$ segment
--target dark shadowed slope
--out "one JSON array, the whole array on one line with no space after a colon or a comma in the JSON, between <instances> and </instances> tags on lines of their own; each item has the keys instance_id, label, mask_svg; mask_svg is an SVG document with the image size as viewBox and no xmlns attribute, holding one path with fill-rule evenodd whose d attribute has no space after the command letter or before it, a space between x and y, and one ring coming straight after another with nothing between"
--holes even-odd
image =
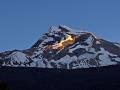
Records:
<instances>
[{"instance_id":1,"label":"dark shadowed slope","mask_svg":"<svg viewBox=\"0 0 120 90\"><path fill-rule=\"evenodd\" d=\"M114 66L110 66L98 68L81 69L75 70L69 70L53 69L49 69L31 68L18 68L4 67L0 68L0 81L4 82L5 86L6 86L10 89L8 90L120 90L120 66L116 66L118 65ZM2 90L1 88L0 90Z\"/></svg>"}]
</instances>

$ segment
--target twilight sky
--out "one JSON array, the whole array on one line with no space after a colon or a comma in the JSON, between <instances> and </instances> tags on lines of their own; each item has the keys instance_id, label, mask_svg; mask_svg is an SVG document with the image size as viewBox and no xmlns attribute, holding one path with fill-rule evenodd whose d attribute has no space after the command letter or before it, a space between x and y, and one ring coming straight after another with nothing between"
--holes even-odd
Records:
<instances>
[{"instance_id":1,"label":"twilight sky","mask_svg":"<svg viewBox=\"0 0 120 90\"><path fill-rule=\"evenodd\" d=\"M92 32L97 36L101 38L101 37L107 40L120 42L120 0L0 0L0 52L3 51L17 49L23 49L28 48L34 44L37 41L41 34L48 31L49 26L58 26L59 24L66 25L72 28L77 29L81 29Z\"/></svg>"}]
</instances>

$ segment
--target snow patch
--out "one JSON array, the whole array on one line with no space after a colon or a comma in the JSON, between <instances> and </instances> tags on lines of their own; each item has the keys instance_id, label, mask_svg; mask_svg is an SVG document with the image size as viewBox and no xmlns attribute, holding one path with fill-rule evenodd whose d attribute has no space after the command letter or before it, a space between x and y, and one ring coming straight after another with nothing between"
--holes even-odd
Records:
<instances>
[{"instance_id":1,"label":"snow patch","mask_svg":"<svg viewBox=\"0 0 120 90\"><path fill-rule=\"evenodd\" d=\"M55 40L51 37L48 38L43 41L46 42L47 42Z\"/></svg>"},{"instance_id":2,"label":"snow patch","mask_svg":"<svg viewBox=\"0 0 120 90\"><path fill-rule=\"evenodd\" d=\"M27 59L26 57L27 57L24 53L20 52L16 51L18 52L14 52L9 56L11 59L11 60L24 63Z\"/></svg>"},{"instance_id":3,"label":"snow patch","mask_svg":"<svg viewBox=\"0 0 120 90\"><path fill-rule=\"evenodd\" d=\"M72 29L71 28L64 25L60 25L60 27L62 27L70 31L74 30Z\"/></svg>"},{"instance_id":4,"label":"snow patch","mask_svg":"<svg viewBox=\"0 0 120 90\"><path fill-rule=\"evenodd\" d=\"M120 48L120 44L113 44L115 45Z\"/></svg>"},{"instance_id":5,"label":"snow patch","mask_svg":"<svg viewBox=\"0 0 120 90\"><path fill-rule=\"evenodd\" d=\"M62 30L58 28L59 27L53 26L51 27L50 28L50 33L54 32L58 32Z\"/></svg>"},{"instance_id":6,"label":"snow patch","mask_svg":"<svg viewBox=\"0 0 120 90\"><path fill-rule=\"evenodd\" d=\"M102 61L99 62L101 66L109 65L118 64L116 62L112 62L109 56L108 57L109 54L110 53L103 48L100 49L102 50L97 53L101 53L103 54L99 56L99 59Z\"/></svg>"},{"instance_id":7,"label":"snow patch","mask_svg":"<svg viewBox=\"0 0 120 90\"><path fill-rule=\"evenodd\" d=\"M75 48L69 49L69 52L72 53L74 53L72 52L79 48L81 48L81 45L77 45Z\"/></svg>"},{"instance_id":8,"label":"snow patch","mask_svg":"<svg viewBox=\"0 0 120 90\"><path fill-rule=\"evenodd\" d=\"M85 42L90 45L93 43L93 37L91 35Z\"/></svg>"},{"instance_id":9,"label":"snow patch","mask_svg":"<svg viewBox=\"0 0 120 90\"><path fill-rule=\"evenodd\" d=\"M97 44L101 44L101 42L97 40L96 43Z\"/></svg>"}]
</instances>

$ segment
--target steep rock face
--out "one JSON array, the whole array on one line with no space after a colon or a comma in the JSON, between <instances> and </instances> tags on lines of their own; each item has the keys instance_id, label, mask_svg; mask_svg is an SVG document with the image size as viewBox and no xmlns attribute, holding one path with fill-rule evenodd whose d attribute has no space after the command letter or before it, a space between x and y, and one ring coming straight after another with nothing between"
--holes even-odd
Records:
<instances>
[{"instance_id":1,"label":"steep rock face","mask_svg":"<svg viewBox=\"0 0 120 90\"><path fill-rule=\"evenodd\" d=\"M92 34L93 33L85 32L74 32L74 30L66 26L61 26L57 27L51 27L48 32L48 33L43 34L43 36L30 48L26 50L17 50L0 53L0 65L3 66L22 67L32 67L51 68L55 68L72 69L85 68L94 67L98 67L110 65L115 65L120 63L120 44L116 43L114 43L101 39L99 39Z\"/></svg>"}]
</instances>

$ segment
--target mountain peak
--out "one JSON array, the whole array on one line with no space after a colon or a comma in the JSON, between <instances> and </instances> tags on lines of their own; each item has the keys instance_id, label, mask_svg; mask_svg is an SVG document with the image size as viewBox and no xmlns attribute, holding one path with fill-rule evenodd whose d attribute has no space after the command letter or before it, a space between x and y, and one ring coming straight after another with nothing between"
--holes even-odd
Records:
<instances>
[{"instance_id":1,"label":"mountain peak","mask_svg":"<svg viewBox=\"0 0 120 90\"><path fill-rule=\"evenodd\" d=\"M59 25L58 27L54 26L51 26L50 28L50 32L71 32L72 30L72 29L64 25Z\"/></svg>"},{"instance_id":2,"label":"mountain peak","mask_svg":"<svg viewBox=\"0 0 120 90\"><path fill-rule=\"evenodd\" d=\"M79 32L64 25L59 25L58 27L54 26L50 27L48 32L42 35L40 39L30 48L26 50L17 50L0 53L0 65L3 66L10 66L17 67L15 66L22 67L32 67L51 68L55 68L74 69L82 68L97 67L111 65L115 65L120 63L120 45L117 43L113 43L102 39L98 39L95 35L89 32L79 31Z\"/></svg>"},{"instance_id":3,"label":"mountain peak","mask_svg":"<svg viewBox=\"0 0 120 90\"><path fill-rule=\"evenodd\" d=\"M65 32L72 32L74 30L69 27L64 25L59 25L59 29L63 30Z\"/></svg>"},{"instance_id":4,"label":"mountain peak","mask_svg":"<svg viewBox=\"0 0 120 90\"><path fill-rule=\"evenodd\" d=\"M85 42L85 38L88 42L88 40L86 39L91 38L91 40L96 38L95 37L92 33L88 32L82 32L84 31L80 32L82 31L76 32L75 30L68 27L64 25L59 25L58 27L54 26L53 26L49 28L49 32L48 32L44 34L43 35L38 41L38 42L33 45L33 47L40 47L49 46L49 47L53 46L53 49L58 48L63 48L72 44L73 44L79 40L82 40L80 41L84 40ZM91 42L90 40L89 43Z\"/></svg>"}]
</instances>

